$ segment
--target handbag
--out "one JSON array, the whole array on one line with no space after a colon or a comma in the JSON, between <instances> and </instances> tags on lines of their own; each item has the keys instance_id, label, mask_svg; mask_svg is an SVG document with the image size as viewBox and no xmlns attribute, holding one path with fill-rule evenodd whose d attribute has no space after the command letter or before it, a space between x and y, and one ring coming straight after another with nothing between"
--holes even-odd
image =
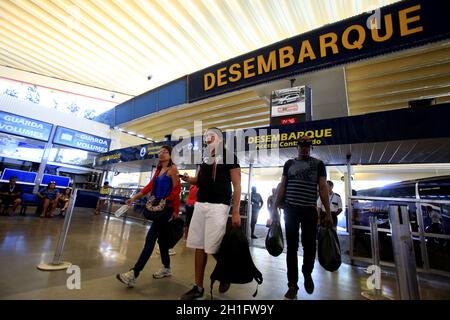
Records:
<instances>
[{"instance_id":1,"label":"handbag","mask_svg":"<svg viewBox=\"0 0 450 320\"><path fill-rule=\"evenodd\" d=\"M178 218L171 219L168 224L169 224L168 229L168 245L169 249L172 249L183 236L184 232L184 222L181 218L177 217Z\"/></svg>"},{"instance_id":2,"label":"handbag","mask_svg":"<svg viewBox=\"0 0 450 320\"><path fill-rule=\"evenodd\" d=\"M338 270L342 262L341 257L341 250L339 240L335 229L328 227L320 227L319 231L318 250L318 257L320 265L326 270L332 272Z\"/></svg>"},{"instance_id":3,"label":"handbag","mask_svg":"<svg viewBox=\"0 0 450 320\"><path fill-rule=\"evenodd\" d=\"M145 218L153 221L159 219L164 214L166 210L165 210L167 202L166 199L160 199L158 200L153 194L148 200L145 206L144 215Z\"/></svg>"},{"instance_id":4,"label":"handbag","mask_svg":"<svg viewBox=\"0 0 450 320\"><path fill-rule=\"evenodd\" d=\"M280 255L283 251L284 247L284 242L282 230L281 226L280 221L279 219L274 219L269 229L265 240L265 244L266 248L270 255L275 256L275 257Z\"/></svg>"},{"instance_id":5,"label":"handbag","mask_svg":"<svg viewBox=\"0 0 450 320\"><path fill-rule=\"evenodd\" d=\"M162 199L158 200L153 194L148 200L146 204L146 209L149 211L154 212L158 212L163 211L166 205L166 199Z\"/></svg>"}]
</instances>

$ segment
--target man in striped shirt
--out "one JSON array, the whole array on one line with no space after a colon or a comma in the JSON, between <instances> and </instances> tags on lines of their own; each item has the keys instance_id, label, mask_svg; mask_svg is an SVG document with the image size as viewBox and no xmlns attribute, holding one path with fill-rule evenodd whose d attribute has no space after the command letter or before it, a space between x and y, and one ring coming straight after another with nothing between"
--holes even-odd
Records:
<instances>
[{"instance_id":1,"label":"man in striped shirt","mask_svg":"<svg viewBox=\"0 0 450 320\"><path fill-rule=\"evenodd\" d=\"M328 187L326 181L326 170L323 162L310 156L311 146L311 140L307 138L303 138L298 141L298 157L287 161L284 165L282 179L272 215L273 218L281 202L284 198L285 206L285 224L287 248L287 264L288 290L284 297L288 299L296 299L298 290L298 259L297 254L299 242L299 227L301 227L301 238L303 249L303 262L302 271L304 278L304 286L307 293L312 294L314 290L314 283L311 276L314 266L316 251L317 223L318 219L316 207L318 196L319 195L326 212L325 219L325 224L331 227L332 223L328 193Z\"/></svg>"}]
</instances>

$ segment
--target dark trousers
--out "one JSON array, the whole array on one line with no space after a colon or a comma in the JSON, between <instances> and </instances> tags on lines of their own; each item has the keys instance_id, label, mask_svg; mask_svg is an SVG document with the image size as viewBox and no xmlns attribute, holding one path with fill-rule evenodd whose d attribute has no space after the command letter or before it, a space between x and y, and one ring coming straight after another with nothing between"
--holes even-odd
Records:
<instances>
[{"instance_id":1,"label":"dark trousers","mask_svg":"<svg viewBox=\"0 0 450 320\"><path fill-rule=\"evenodd\" d=\"M259 208L257 209L252 209L251 222L251 235L254 235L254 231L256 223L258 218L259 212Z\"/></svg>"},{"instance_id":2,"label":"dark trousers","mask_svg":"<svg viewBox=\"0 0 450 320\"><path fill-rule=\"evenodd\" d=\"M288 285L293 286L298 288L297 284L298 280L298 257L297 255L299 243L299 229L301 226L301 240L303 248L303 261L302 272L305 276L309 276L313 271L316 253L316 247L317 225L318 220L316 208L311 206L300 206L286 205L284 218L285 220L285 227L287 247L287 269Z\"/></svg>"},{"instance_id":3,"label":"dark trousers","mask_svg":"<svg viewBox=\"0 0 450 320\"><path fill-rule=\"evenodd\" d=\"M194 205L186 205L185 209L186 217L185 226L189 227L192 218L194 209Z\"/></svg>"},{"instance_id":4,"label":"dark trousers","mask_svg":"<svg viewBox=\"0 0 450 320\"><path fill-rule=\"evenodd\" d=\"M173 208L166 206L163 213L161 217L156 220L152 222L151 226L147 234L144 247L133 269L136 277L138 277L140 272L142 271L149 259L154 249L157 239L160 249L160 254L162 263L166 268L170 268L170 262L168 242L168 222L172 216Z\"/></svg>"}]
</instances>

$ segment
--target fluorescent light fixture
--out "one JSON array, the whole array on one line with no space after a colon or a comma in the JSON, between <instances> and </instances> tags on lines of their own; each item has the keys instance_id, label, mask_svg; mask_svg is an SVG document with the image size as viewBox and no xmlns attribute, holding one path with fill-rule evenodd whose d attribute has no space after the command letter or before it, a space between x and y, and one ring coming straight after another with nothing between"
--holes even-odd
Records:
<instances>
[{"instance_id":1,"label":"fluorescent light fixture","mask_svg":"<svg viewBox=\"0 0 450 320\"><path fill-rule=\"evenodd\" d=\"M141 134L136 135L141 138L144 138L145 136Z\"/></svg>"},{"instance_id":2,"label":"fluorescent light fixture","mask_svg":"<svg viewBox=\"0 0 450 320\"><path fill-rule=\"evenodd\" d=\"M116 129L121 132L124 132L124 129L120 128Z\"/></svg>"},{"instance_id":3,"label":"fluorescent light fixture","mask_svg":"<svg viewBox=\"0 0 450 320\"><path fill-rule=\"evenodd\" d=\"M136 135L136 133L131 131L126 132L131 135Z\"/></svg>"}]
</instances>

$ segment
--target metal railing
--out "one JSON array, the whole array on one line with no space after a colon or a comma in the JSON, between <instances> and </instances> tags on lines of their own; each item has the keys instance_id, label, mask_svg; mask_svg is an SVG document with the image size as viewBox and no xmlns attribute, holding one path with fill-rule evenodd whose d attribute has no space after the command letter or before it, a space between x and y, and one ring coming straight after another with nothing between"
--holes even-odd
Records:
<instances>
[{"instance_id":1,"label":"metal railing","mask_svg":"<svg viewBox=\"0 0 450 320\"><path fill-rule=\"evenodd\" d=\"M450 272L447 270L443 270L431 267L427 246L427 242L436 239L440 239L448 241L450 246L450 235L444 234L426 232L422 210L422 206L429 205L450 205L450 200L442 200L410 198L369 197L361 196L353 196L348 198L352 201L352 208L355 209L356 201L388 202L384 207L394 204L415 204L416 208L417 230L411 230L411 235L420 241L420 249L422 264L418 266L417 270L422 273L438 274L450 277ZM373 255L380 252L380 243L378 240L378 232L388 234L392 234L392 228L376 228L376 234L374 237L374 226L369 223L369 226L365 225L358 225L355 221L355 213L352 209L349 213L349 218L351 222L350 257L352 261L359 261L373 263L374 259ZM355 255L355 230L359 230L370 231L370 238L372 258ZM395 267L395 264L387 261L379 261L380 265ZM364 214L371 214L374 212L361 213ZM411 228L411 224L407 227Z\"/></svg>"}]
</instances>

